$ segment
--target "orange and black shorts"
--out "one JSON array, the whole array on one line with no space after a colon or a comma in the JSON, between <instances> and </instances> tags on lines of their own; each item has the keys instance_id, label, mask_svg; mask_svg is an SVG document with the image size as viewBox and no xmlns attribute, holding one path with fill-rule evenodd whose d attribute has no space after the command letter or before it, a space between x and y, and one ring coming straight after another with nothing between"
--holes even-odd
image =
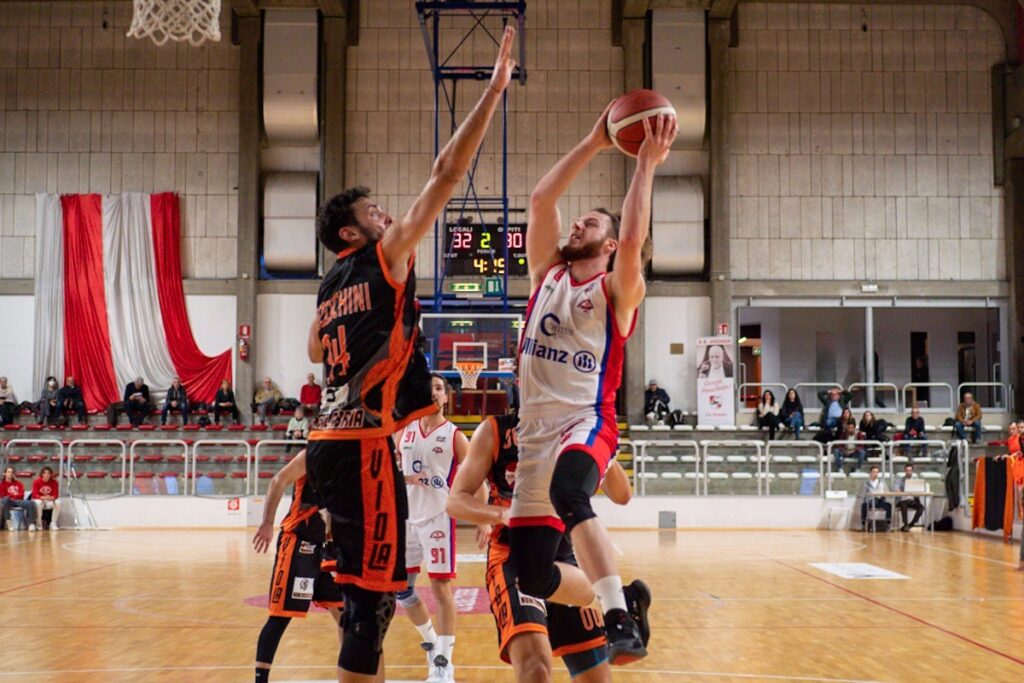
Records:
<instances>
[{"instance_id":1,"label":"orange and black shorts","mask_svg":"<svg viewBox=\"0 0 1024 683\"><path fill-rule=\"evenodd\" d=\"M294 533L282 531L277 538L277 548L269 595L269 611L272 616L305 617L311 602L323 608L343 607L342 587L334 583L330 574L321 570L321 545L301 539Z\"/></svg>"},{"instance_id":2,"label":"orange and black shorts","mask_svg":"<svg viewBox=\"0 0 1024 683\"><path fill-rule=\"evenodd\" d=\"M547 633L554 657L563 657L603 647L606 643L601 615L592 608L571 607L548 602L519 592L516 584L514 571L508 562L509 546L493 542L489 545L485 581L490 599L491 610L497 627L500 655L503 661L509 662L508 645L515 636L530 632Z\"/></svg>"},{"instance_id":3,"label":"orange and black shorts","mask_svg":"<svg viewBox=\"0 0 1024 683\"><path fill-rule=\"evenodd\" d=\"M357 440L313 440L307 444L307 478L331 516L331 534L336 552L336 564L335 583L354 585L369 591L395 592L406 588L405 535L408 510L404 480L398 471L390 437Z\"/></svg>"}]
</instances>

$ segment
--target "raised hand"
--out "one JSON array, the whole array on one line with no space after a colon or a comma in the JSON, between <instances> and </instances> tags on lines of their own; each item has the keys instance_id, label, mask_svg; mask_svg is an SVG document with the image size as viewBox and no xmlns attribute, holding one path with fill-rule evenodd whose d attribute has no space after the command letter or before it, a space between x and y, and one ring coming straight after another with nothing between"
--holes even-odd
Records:
<instances>
[{"instance_id":1,"label":"raised hand","mask_svg":"<svg viewBox=\"0 0 1024 683\"><path fill-rule=\"evenodd\" d=\"M609 135L607 125L609 113L615 101L613 99L605 108L587 137L588 141L598 146L602 149L612 148L613 144Z\"/></svg>"},{"instance_id":2,"label":"raised hand","mask_svg":"<svg viewBox=\"0 0 1024 683\"><path fill-rule=\"evenodd\" d=\"M642 122L645 133L645 138L638 151L638 161L647 162L658 166L666 160L677 133L677 119L673 116L662 114L655 117L644 118ZM654 124L651 123L651 118L654 118Z\"/></svg>"},{"instance_id":3,"label":"raised hand","mask_svg":"<svg viewBox=\"0 0 1024 683\"><path fill-rule=\"evenodd\" d=\"M515 35L515 28L511 25L507 25L504 30L502 40L490 82L490 87L499 93L503 92L511 80L512 73L516 65L515 61L511 57L511 53Z\"/></svg>"}]
</instances>

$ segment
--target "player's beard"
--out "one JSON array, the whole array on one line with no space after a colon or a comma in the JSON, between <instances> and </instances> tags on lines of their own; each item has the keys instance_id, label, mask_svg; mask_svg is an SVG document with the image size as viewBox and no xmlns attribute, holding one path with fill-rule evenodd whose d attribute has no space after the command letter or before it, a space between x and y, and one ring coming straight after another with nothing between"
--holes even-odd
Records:
<instances>
[{"instance_id":1,"label":"player's beard","mask_svg":"<svg viewBox=\"0 0 1024 683\"><path fill-rule=\"evenodd\" d=\"M567 244L561 247L560 252L562 259L568 262L577 262L595 258L600 255L601 250L603 246L603 242L595 242L582 243L577 246Z\"/></svg>"}]
</instances>

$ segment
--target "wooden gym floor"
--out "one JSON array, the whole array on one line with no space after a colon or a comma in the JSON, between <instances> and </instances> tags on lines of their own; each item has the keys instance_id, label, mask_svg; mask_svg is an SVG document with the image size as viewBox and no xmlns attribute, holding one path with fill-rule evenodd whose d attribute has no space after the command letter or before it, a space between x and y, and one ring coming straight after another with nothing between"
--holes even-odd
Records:
<instances>
[{"instance_id":1,"label":"wooden gym floor","mask_svg":"<svg viewBox=\"0 0 1024 683\"><path fill-rule=\"evenodd\" d=\"M1024 681L1024 575L1015 571L1018 547L958 534L871 534L807 531L696 531L688 532L622 531L613 533L623 575L644 577L654 590L652 653L645 661L614 671L616 681ZM252 680L251 661L265 613L257 604L265 598L272 558L250 551L250 531L61 531L54 533L0 532L0 681L190 681L238 683ZM483 589L483 563L462 562L459 569L457 600L469 613L460 615L454 659L458 681L509 681L512 672L497 659L494 632ZM282 640L272 680L333 681L338 642L325 613L303 620L294 620ZM387 638L388 680L424 680L423 658L411 625L399 615ZM908 576L907 580L850 580L809 566L817 562L864 562ZM461 553L476 552L468 535L460 533Z\"/></svg>"}]
</instances>

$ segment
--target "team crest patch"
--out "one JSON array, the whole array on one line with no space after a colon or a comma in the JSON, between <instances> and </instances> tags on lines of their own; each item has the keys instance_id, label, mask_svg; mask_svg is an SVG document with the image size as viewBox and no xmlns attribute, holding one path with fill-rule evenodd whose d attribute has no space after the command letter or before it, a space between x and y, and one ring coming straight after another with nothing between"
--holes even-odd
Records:
<instances>
[{"instance_id":1,"label":"team crest patch","mask_svg":"<svg viewBox=\"0 0 1024 683\"><path fill-rule=\"evenodd\" d=\"M429 535L432 540L438 540L443 539L447 536L442 530L436 530Z\"/></svg>"},{"instance_id":2,"label":"team crest patch","mask_svg":"<svg viewBox=\"0 0 1024 683\"><path fill-rule=\"evenodd\" d=\"M314 583L314 579L309 577L296 577L293 582L292 595L292 599L311 600L313 596Z\"/></svg>"},{"instance_id":3,"label":"team crest patch","mask_svg":"<svg viewBox=\"0 0 1024 683\"><path fill-rule=\"evenodd\" d=\"M588 299L584 299L578 304L578 308L579 308L585 312L589 313L593 311L594 307L592 301Z\"/></svg>"}]
</instances>

